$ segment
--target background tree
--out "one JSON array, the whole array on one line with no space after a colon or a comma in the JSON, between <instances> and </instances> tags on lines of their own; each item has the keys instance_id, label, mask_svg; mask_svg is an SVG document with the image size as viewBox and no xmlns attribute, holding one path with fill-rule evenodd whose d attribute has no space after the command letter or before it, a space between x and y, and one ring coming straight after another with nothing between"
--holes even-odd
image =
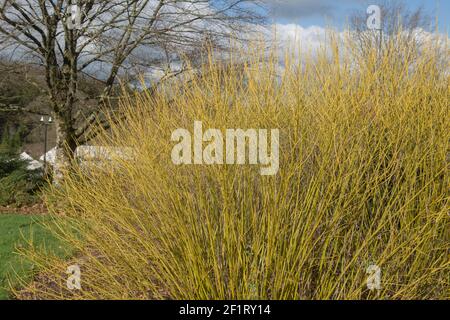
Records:
<instances>
[{"instance_id":1,"label":"background tree","mask_svg":"<svg viewBox=\"0 0 450 320\"><path fill-rule=\"evenodd\" d=\"M433 21L422 7L412 10L408 9L403 1L398 1L386 0L377 4L381 10L381 30L368 30L367 23L368 15L365 6L363 10L355 11L350 18L350 26L355 44L362 57L366 56L374 47L383 50L392 47L385 44L394 37L399 46L403 44L412 49L419 49L423 44L423 35L428 31L433 30Z\"/></svg>"},{"instance_id":2,"label":"background tree","mask_svg":"<svg viewBox=\"0 0 450 320\"><path fill-rule=\"evenodd\" d=\"M181 55L190 56L196 55L206 41L217 48L222 48L230 34L241 40L245 40L244 31L263 19L259 0L58 0L0 0L0 42L3 50L36 62L44 67L48 92L57 130L57 163L54 168L56 179L62 178L63 169L68 167L78 144L84 143L91 137L87 133L92 124L99 120L98 108L89 115L83 114L85 120L81 126L77 120L78 113L74 111L80 78L86 76L99 82L103 89L98 98L98 106L104 105L120 78L125 79L139 72L148 72L156 66L166 65L165 71L166 75L174 72L172 67Z\"/></svg>"}]
</instances>

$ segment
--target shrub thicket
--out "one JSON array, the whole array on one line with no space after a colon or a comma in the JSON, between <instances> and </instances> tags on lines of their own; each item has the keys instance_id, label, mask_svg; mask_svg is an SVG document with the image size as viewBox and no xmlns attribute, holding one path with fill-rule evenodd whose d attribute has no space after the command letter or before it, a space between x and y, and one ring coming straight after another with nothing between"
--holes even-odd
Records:
<instances>
[{"instance_id":1,"label":"shrub thicket","mask_svg":"<svg viewBox=\"0 0 450 320\"><path fill-rule=\"evenodd\" d=\"M20 158L19 153L21 143L20 136L20 131L11 137L5 130L0 145L0 206L12 205L18 207L32 204L39 200L39 191L44 184L44 180L42 174L42 170L27 170L29 162Z\"/></svg>"},{"instance_id":2,"label":"shrub thicket","mask_svg":"<svg viewBox=\"0 0 450 320\"><path fill-rule=\"evenodd\" d=\"M52 285L32 285L29 289L33 296L49 298L73 298L292 299L382 299L449 298L449 157L449 72L438 64L443 58L448 69L448 52L439 56L432 42L420 53L391 42L381 55L375 50L363 59L352 56L352 44L339 44L335 41L314 57L303 56L298 64L294 54L285 56L282 70L273 54L266 60L257 50L244 53L254 57L250 61L239 65L224 66L212 61L190 79L163 87L156 95L144 94L122 97L122 108L125 118L112 126L111 132L103 134L98 142L105 145L134 147L133 158L117 158L110 162L79 166L49 194L52 213L68 216L54 230L79 253L69 262L34 251L26 253L41 269L42 274ZM277 176L260 176L259 166L205 165L175 166L171 159L171 133L178 128L192 129L195 120L202 120L204 128L243 128L280 129L280 170ZM65 292L67 265L80 264L83 291ZM367 267L378 265L382 272L381 290L369 291L366 285Z\"/></svg>"}]
</instances>

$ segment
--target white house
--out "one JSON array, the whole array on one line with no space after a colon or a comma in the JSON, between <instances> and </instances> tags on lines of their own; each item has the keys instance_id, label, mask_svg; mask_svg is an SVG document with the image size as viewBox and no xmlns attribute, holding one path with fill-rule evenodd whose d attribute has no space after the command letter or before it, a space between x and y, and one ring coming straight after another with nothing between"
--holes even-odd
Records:
<instances>
[{"instance_id":1,"label":"white house","mask_svg":"<svg viewBox=\"0 0 450 320\"><path fill-rule=\"evenodd\" d=\"M50 150L46 153L46 161L48 165L54 166L55 165L56 157L56 147ZM42 155L39 160L40 161L43 163L45 158L44 155Z\"/></svg>"},{"instance_id":2,"label":"white house","mask_svg":"<svg viewBox=\"0 0 450 320\"><path fill-rule=\"evenodd\" d=\"M39 169L43 167L43 163L40 162L34 159L28 154L25 152L24 152L18 157L22 160L28 161L28 163L27 170L35 170Z\"/></svg>"},{"instance_id":3,"label":"white house","mask_svg":"<svg viewBox=\"0 0 450 320\"><path fill-rule=\"evenodd\" d=\"M93 146L82 145L78 147L75 154L76 159L81 162L98 161L110 161L115 158L126 159L131 159L133 156L133 149L128 147L119 148L119 147ZM56 147L47 152L46 157L47 164L54 166L56 161ZM39 160L43 163L44 161L44 155L42 155Z\"/></svg>"}]
</instances>

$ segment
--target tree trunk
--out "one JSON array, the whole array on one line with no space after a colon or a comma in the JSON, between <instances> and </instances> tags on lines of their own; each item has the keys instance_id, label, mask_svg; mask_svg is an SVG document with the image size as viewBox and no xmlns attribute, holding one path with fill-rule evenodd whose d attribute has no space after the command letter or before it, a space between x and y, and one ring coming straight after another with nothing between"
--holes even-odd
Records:
<instances>
[{"instance_id":1,"label":"tree trunk","mask_svg":"<svg viewBox=\"0 0 450 320\"><path fill-rule=\"evenodd\" d=\"M70 111L66 111L65 113L61 114L56 114L55 118L56 132L57 137L56 150L56 155L55 162L53 170L53 180L55 184L60 184L67 172L69 172L73 162L75 158L75 153L77 146L73 126L73 122ZM71 110L71 108L63 108L67 110Z\"/></svg>"}]
</instances>

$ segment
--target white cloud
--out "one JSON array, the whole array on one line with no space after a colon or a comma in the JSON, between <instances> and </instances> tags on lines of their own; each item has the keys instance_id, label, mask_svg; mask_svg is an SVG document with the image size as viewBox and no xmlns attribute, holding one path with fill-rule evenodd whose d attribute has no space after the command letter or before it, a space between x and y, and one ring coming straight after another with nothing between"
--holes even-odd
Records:
<instances>
[{"instance_id":1,"label":"white cloud","mask_svg":"<svg viewBox=\"0 0 450 320\"><path fill-rule=\"evenodd\" d=\"M303 51L309 51L313 53L319 48L327 45L327 38L332 32L338 38L342 40L349 31L337 31L318 26L303 27L297 24L274 24L272 27L272 37L280 44L281 48L294 47L296 49L300 48ZM434 41L443 49L448 48L449 43L447 34L438 33L438 34L430 32L420 28L416 28L413 32L418 41L423 42Z\"/></svg>"},{"instance_id":2,"label":"white cloud","mask_svg":"<svg viewBox=\"0 0 450 320\"><path fill-rule=\"evenodd\" d=\"M327 31L325 28L318 26L312 26L305 28L299 25L295 24L277 24L273 26L274 36L277 41L283 46L287 46L292 45L300 46L301 49L310 50L314 50L320 47L320 45L324 43L326 36Z\"/></svg>"}]
</instances>

